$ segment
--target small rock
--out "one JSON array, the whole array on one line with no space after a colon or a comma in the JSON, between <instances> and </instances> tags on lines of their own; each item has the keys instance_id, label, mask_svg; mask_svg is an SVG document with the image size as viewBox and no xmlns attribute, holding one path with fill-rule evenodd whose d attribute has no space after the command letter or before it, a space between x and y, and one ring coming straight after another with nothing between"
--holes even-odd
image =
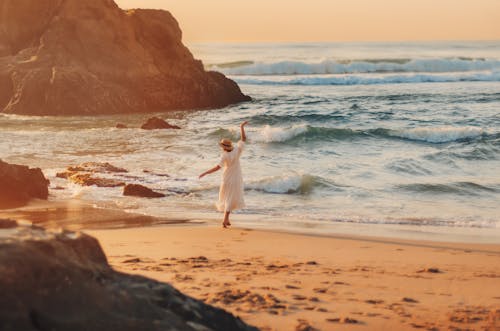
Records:
<instances>
[{"instance_id":1,"label":"small rock","mask_svg":"<svg viewBox=\"0 0 500 331\"><path fill-rule=\"evenodd\" d=\"M123 194L123 195L128 196L144 197L151 198L156 198L165 197L165 194L160 193L152 190L151 189L141 185L137 184L128 184L124 187Z\"/></svg>"},{"instance_id":2,"label":"small rock","mask_svg":"<svg viewBox=\"0 0 500 331\"><path fill-rule=\"evenodd\" d=\"M117 123L116 126L116 128L121 129L129 128L124 124L120 123Z\"/></svg>"},{"instance_id":3,"label":"small rock","mask_svg":"<svg viewBox=\"0 0 500 331\"><path fill-rule=\"evenodd\" d=\"M149 130L160 129L180 129L180 127L175 125L172 125L162 119L161 119L157 117L153 117L148 119L146 123L144 123L141 127L141 129Z\"/></svg>"}]
</instances>

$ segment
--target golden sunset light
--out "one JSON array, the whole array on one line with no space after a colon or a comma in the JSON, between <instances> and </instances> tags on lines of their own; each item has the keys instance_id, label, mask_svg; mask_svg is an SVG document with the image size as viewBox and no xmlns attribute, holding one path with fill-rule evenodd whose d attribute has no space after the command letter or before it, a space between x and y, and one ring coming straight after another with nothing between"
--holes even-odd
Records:
<instances>
[{"instance_id":1,"label":"golden sunset light","mask_svg":"<svg viewBox=\"0 0 500 331\"><path fill-rule=\"evenodd\" d=\"M186 42L244 42L277 41L295 42L302 41L405 41L428 40L500 40L500 2L496 0L463 1L459 0L412 0L408 1L394 0L312 0L308 1L298 0L216 0L208 1L186 0L116 0L122 8L159 8L171 11L181 24Z\"/></svg>"},{"instance_id":2,"label":"golden sunset light","mask_svg":"<svg viewBox=\"0 0 500 331\"><path fill-rule=\"evenodd\" d=\"M500 0L0 0L0 331L399 331L500 330Z\"/></svg>"}]
</instances>

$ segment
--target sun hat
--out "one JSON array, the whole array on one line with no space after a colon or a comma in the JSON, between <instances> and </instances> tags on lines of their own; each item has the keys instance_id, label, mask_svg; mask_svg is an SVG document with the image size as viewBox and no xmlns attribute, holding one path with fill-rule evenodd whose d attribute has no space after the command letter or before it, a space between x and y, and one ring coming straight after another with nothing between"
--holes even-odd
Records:
<instances>
[{"instance_id":1,"label":"sun hat","mask_svg":"<svg viewBox=\"0 0 500 331\"><path fill-rule=\"evenodd\" d=\"M219 143L220 146L227 151L232 151L233 149L232 141L228 139L222 139Z\"/></svg>"}]
</instances>

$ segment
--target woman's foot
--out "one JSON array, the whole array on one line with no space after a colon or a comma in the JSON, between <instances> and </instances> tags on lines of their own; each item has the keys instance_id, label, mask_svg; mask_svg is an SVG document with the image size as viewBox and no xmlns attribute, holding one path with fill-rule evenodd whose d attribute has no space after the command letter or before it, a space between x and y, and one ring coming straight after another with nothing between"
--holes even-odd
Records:
<instances>
[{"instance_id":1,"label":"woman's foot","mask_svg":"<svg viewBox=\"0 0 500 331\"><path fill-rule=\"evenodd\" d=\"M229 216L230 212L225 212L224 218L223 221L223 227L226 228L229 226L231 226L231 224L229 220Z\"/></svg>"}]
</instances>

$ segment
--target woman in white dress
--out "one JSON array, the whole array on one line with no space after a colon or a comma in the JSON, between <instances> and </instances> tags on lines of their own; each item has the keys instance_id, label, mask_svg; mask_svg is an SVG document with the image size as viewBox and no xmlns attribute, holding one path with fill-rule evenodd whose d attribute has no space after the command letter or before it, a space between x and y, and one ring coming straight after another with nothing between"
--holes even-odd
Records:
<instances>
[{"instance_id":1,"label":"woman in white dress","mask_svg":"<svg viewBox=\"0 0 500 331\"><path fill-rule=\"evenodd\" d=\"M229 218L231 211L243 208L245 205L243 194L244 190L241 168L239 160L246 141L245 126L248 122L246 121L240 124L241 138L236 147L233 145L230 139L223 139L218 143L223 150L219 164L203 173L199 177L200 179L206 175L217 171L222 168L224 168L219 194L219 199L216 205L219 211L224 212L223 227L225 228L231 225Z\"/></svg>"}]
</instances>

